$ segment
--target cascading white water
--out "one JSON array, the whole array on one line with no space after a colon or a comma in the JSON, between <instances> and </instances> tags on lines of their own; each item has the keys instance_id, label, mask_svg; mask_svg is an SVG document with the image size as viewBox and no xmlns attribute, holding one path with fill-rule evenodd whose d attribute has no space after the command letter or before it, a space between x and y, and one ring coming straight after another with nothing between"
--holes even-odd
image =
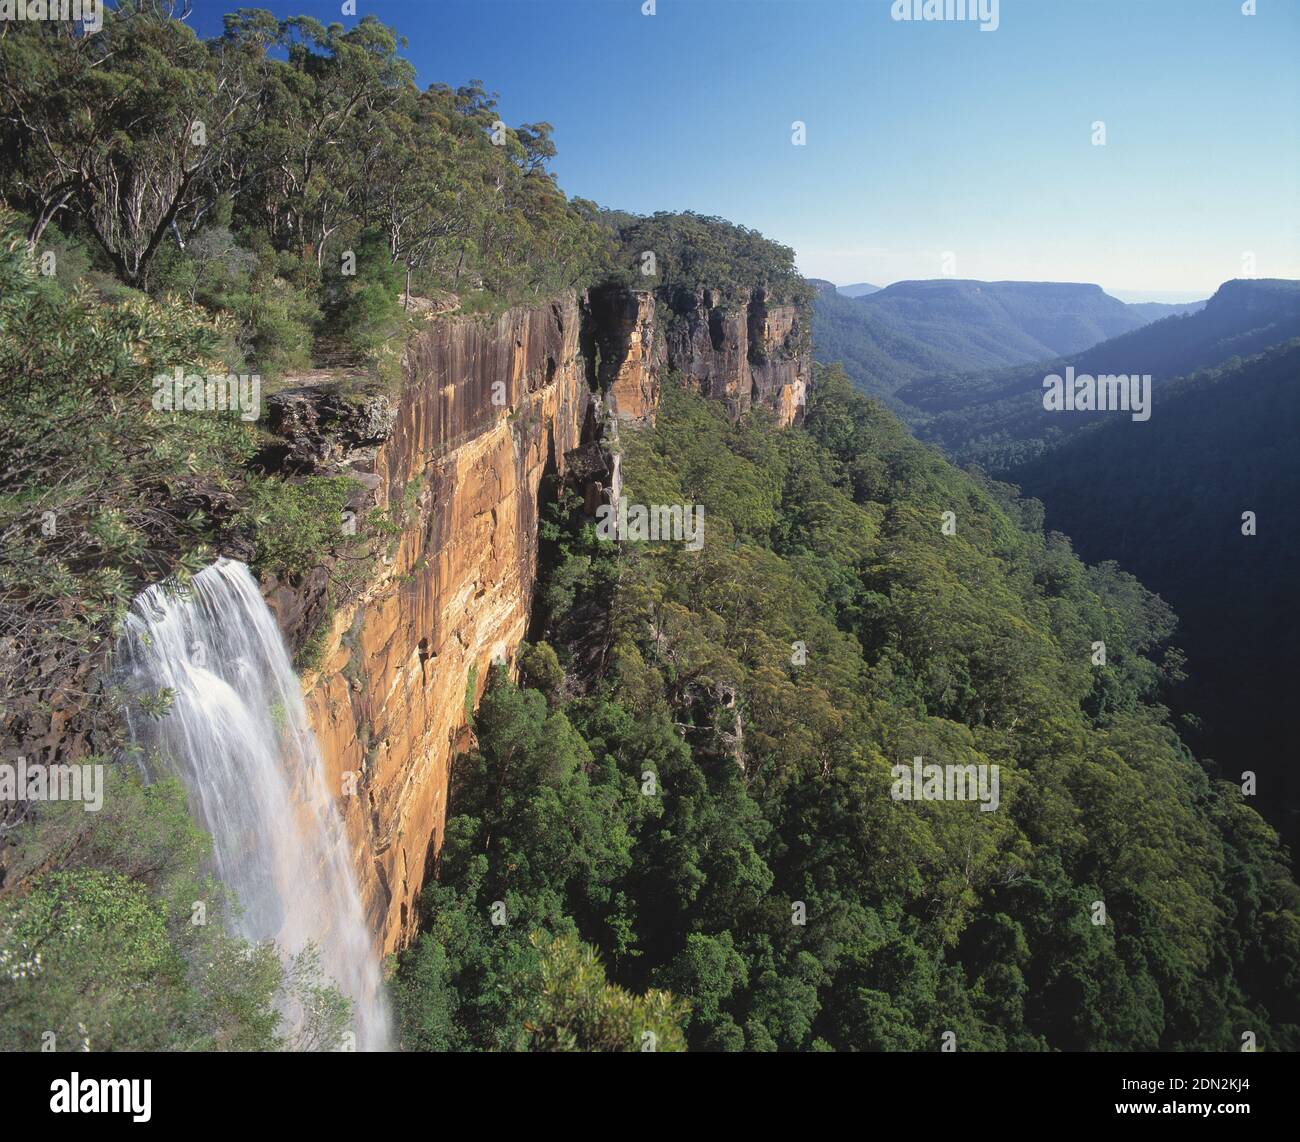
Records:
<instances>
[{"instance_id":1,"label":"cascading white water","mask_svg":"<svg viewBox=\"0 0 1300 1142\"><path fill-rule=\"evenodd\" d=\"M216 874L243 906L236 920L238 934L252 941L275 940L282 950L295 955L310 941L319 949L322 970L351 999L357 1049L386 1050L390 1034L378 955L366 923L342 824L326 786L322 761L280 632L246 565L224 558L195 576L188 591L178 597L155 585L134 599L118 651L122 682L131 693L175 691L170 713L158 720L127 714L133 740L157 751L187 785L194 814L212 836Z\"/></svg>"}]
</instances>

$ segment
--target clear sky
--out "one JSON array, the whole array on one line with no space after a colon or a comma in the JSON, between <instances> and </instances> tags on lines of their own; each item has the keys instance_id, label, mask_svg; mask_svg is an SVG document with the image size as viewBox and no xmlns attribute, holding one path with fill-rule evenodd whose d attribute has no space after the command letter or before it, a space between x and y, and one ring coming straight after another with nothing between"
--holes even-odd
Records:
<instances>
[{"instance_id":1,"label":"clear sky","mask_svg":"<svg viewBox=\"0 0 1300 1142\"><path fill-rule=\"evenodd\" d=\"M1257 276L1300 278L1300 0L1257 0L1257 15L1242 15L1242 0L999 0L997 30L984 32L973 22L902 22L891 19L892 0L655 0L656 15L642 15L643 0L355 0L359 15L374 14L406 36L421 84L479 79L499 96L503 120L553 123L559 181L568 193L636 212L688 208L743 223L795 248L802 272L842 283L940 277L945 252L959 278L1091 281L1118 291L1179 291L1203 297L1224 280L1249 274L1248 252ZM245 5L348 23L341 0L249 0ZM206 35L220 30L220 13L240 4L194 0L194 25ZM806 145L791 143L794 121L806 123ZM1106 146L1093 145L1096 121L1105 123Z\"/></svg>"}]
</instances>

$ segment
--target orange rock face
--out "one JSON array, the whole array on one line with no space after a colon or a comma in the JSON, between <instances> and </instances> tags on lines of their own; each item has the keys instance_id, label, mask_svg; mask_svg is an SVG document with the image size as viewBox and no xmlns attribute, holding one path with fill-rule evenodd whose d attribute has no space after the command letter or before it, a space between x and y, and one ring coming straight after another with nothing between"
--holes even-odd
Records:
<instances>
[{"instance_id":1,"label":"orange rock face","mask_svg":"<svg viewBox=\"0 0 1300 1142\"><path fill-rule=\"evenodd\" d=\"M806 333L807 316L796 305L770 305L761 289L751 297L748 308L748 361L754 402L772 410L783 428L802 421L811 375L811 360Z\"/></svg>"},{"instance_id":2,"label":"orange rock face","mask_svg":"<svg viewBox=\"0 0 1300 1142\"><path fill-rule=\"evenodd\" d=\"M387 435L375 448L353 452L349 465L401 527L390 554L356 601L331 616L321 668L303 677L308 711L350 836L370 921L387 953L406 945L417 929L419 892L430 875L443 836L450 761L469 744L468 716L483 691L493 661L510 662L528 627L536 575L539 512L543 476L566 471L566 454L582 445L592 382L605 392L616 423L653 424L665 365L739 415L756 403L771 409L784 426L801 419L810 366L797 308L767 304L760 290L725 301L711 291L679 294L665 303L650 292L610 289L536 308L511 310L493 324L466 318L435 318L408 348L407 384L394 418L366 409L366 423L382 421ZM269 585L266 594L284 629L301 632L323 612L323 571L297 588ZM573 462L591 500L617 495L617 457L589 438ZM306 413L332 412L328 406L289 403L283 415L290 436ZM353 423L349 431L364 445L367 430ZM322 444L308 433L298 445ZM601 473L601 454L612 468Z\"/></svg>"},{"instance_id":3,"label":"orange rock face","mask_svg":"<svg viewBox=\"0 0 1300 1142\"><path fill-rule=\"evenodd\" d=\"M401 515L401 533L388 561L354 604L334 614L320 672L304 677L307 706L354 849L368 915L387 953L407 943L417 922L416 903L442 839L450 760L467 743L467 713L483 690L493 660L509 661L527 630L536 566L538 496L543 474L563 471L565 451L577 446L589 395L578 344L580 316L576 298L550 306L509 312L492 326L464 318L436 321L409 348L409 382L391 437L378 447L374 467L380 477L379 504Z\"/></svg>"},{"instance_id":4,"label":"orange rock face","mask_svg":"<svg viewBox=\"0 0 1300 1142\"><path fill-rule=\"evenodd\" d=\"M716 290L647 292L612 289L592 293L591 306L600 358L599 379L619 420L634 424L653 424L663 368L671 369L710 398L723 402L734 418L756 406L772 410L782 427L802 419L811 371L811 359L806 336L806 316L794 305L770 304L763 290L742 290L728 297Z\"/></svg>"},{"instance_id":5,"label":"orange rock face","mask_svg":"<svg viewBox=\"0 0 1300 1142\"><path fill-rule=\"evenodd\" d=\"M591 290L589 305L593 335L600 359L599 378L600 388L606 395L611 411L618 420L653 426L658 402L662 353L657 338L655 297L651 292L619 289Z\"/></svg>"},{"instance_id":6,"label":"orange rock face","mask_svg":"<svg viewBox=\"0 0 1300 1142\"><path fill-rule=\"evenodd\" d=\"M289 472L348 471L360 482L358 513L368 495L400 525L389 554L356 599L326 618L328 571L318 566L293 584L266 578L262 589L289 643L298 650L321 622L327 622L321 665L303 676L306 705L350 839L369 921L386 953L404 946L417 930L417 900L443 839L450 762L469 743L468 718L486 683L493 660L511 661L529 623L537 567L538 519L544 476L565 474L567 452L590 505L618 500L617 424L653 424L665 366L727 404L734 416L761 403L787 425L800 419L810 366L803 335L805 316L791 306L768 306L760 290L724 300L711 290L658 299L652 292L612 289L507 313L494 323L463 317L434 317L407 349L407 382L396 406L383 395L355 403L320 386L331 377L304 375L295 389L275 394L271 428ZM90 706L59 701L52 716L18 718L11 733L21 752L39 760L70 759L89 752ZM615 419L606 426L590 402L592 385L605 391Z\"/></svg>"}]
</instances>

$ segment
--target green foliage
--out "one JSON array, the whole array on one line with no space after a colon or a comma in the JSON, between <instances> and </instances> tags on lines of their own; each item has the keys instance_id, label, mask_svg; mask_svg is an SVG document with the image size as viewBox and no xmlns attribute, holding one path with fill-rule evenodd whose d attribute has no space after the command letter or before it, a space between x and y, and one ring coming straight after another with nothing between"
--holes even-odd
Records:
<instances>
[{"instance_id":1,"label":"green foliage","mask_svg":"<svg viewBox=\"0 0 1300 1142\"><path fill-rule=\"evenodd\" d=\"M78 802L48 802L17 831L9 881L22 889L0 893L0 1050L47 1050L49 1034L55 1050L231 1050L334 1049L340 1042L349 1011L348 1002L322 978L311 949L284 964L273 944L251 946L225 933L227 904L219 888L199 871L209 840L190 822L181 785L171 780L146 786L132 770L106 765L103 809L88 814ZM281 1010L293 1007L305 1014L300 1026L286 1027Z\"/></svg>"},{"instance_id":2,"label":"green foliage","mask_svg":"<svg viewBox=\"0 0 1300 1142\"><path fill-rule=\"evenodd\" d=\"M399 302L401 275L393 263L383 235L375 229L368 229L357 236L352 252L355 263L348 277L332 272L328 280L329 294L325 310L325 318L331 337L339 342L346 359L363 359L374 354L398 332L397 323L402 311Z\"/></svg>"},{"instance_id":3,"label":"green foliage","mask_svg":"<svg viewBox=\"0 0 1300 1142\"><path fill-rule=\"evenodd\" d=\"M478 674L478 664L476 662L471 664L466 683L464 702L464 711L467 722L472 720L473 716L475 699L477 694Z\"/></svg>"},{"instance_id":4,"label":"green foliage","mask_svg":"<svg viewBox=\"0 0 1300 1142\"><path fill-rule=\"evenodd\" d=\"M426 932L420 935L414 945L403 954L400 970L391 983L391 993L397 1018L399 1042L406 1051L445 1052L462 1046L455 1023L458 998L450 977L451 973L447 952L435 937Z\"/></svg>"},{"instance_id":5,"label":"green foliage","mask_svg":"<svg viewBox=\"0 0 1300 1142\"><path fill-rule=\"evenodd\" d=\"M975 367L960 356L944 352L927 341L916 338L909 329L893 327L863 303L863 299L845 297L830 289L822 289L813 302L813 345L816 362L827 364L840 363L859 390L883 403L910 421L918 416L914 409L893 397L894 392L911 381L944 373L963 373Z\"/></svg>"},{"instance_id":6,"label":"green foliage","mask_svg":"<svg viewBox=\"0 0 1300 1142\"><path fill-rule=\"evenodd\" d=\"M203 547L215 536L253 444L252 428L230 412L173 412L155 408L153 377L175 371L210 373L219 333L202 312L176 300L159 304L137 296L113 305L102 304L83 286L66 293L56 280L38 276L8 213L0 211L0 394L6 414L0 418L0 450L5 455L6 479L0 498L0 628L15 640L17 682L12 696L19 704L34 699L33 678L91 655L121 617L139 585L203 565Z\"/></svg>"},{"instance_id":7,"label":"green foliage","mask_svg":"<svg viewBox=\"0 0 1300 1142\"><path fill-rule=\"evenodd\" d=\"M1123 418L1089 425L1038 460L1016 469L1013 479L1048 504L1047 523L1071 534L1083 556L1112 556L1166 598L1179 615L1178 647L1187 654L1189 680L1168 696L1174 710L1196 716L1186 735L1198 752L1215 759L1228 776L1250 770L1272 791L1266 802L1293 853L1300 853L1300 832L1294 811L1300 795L1288 758L1292 733L1289 705L1300 629L1294 599L1294 570L1300 558L1296 529L1276 524L1288 518L1300 496L1300 465L1295 464L1293 441L1277 427L1300 424L1300 395L1294 381L1300 369L1300 340L1290 340L1259 356L1229 362L1165 385L1156 393L1153 415L1160 427ZM1256 535L1242 535L1243 511L1255 513ZM1266 631L1267 638L1242 638L1242 631Z\"/></svg>"},{"instance_id":8,"label":"green foliage","mask_svg":"<svg viewBox=\"0 0 1300 1142\"><path fill-rule=\"evenodd\" d=\"M685 1051L685 1040L679 1026L687 1007L666 992L653 990L639 997L608 983L595 951L570 935L546 938L534 933L530 941L541 951L539 1013L529 1022L529 1049L541 1051Z\"/></svg>"},{"instance_id":9,"label":"green foliage","mask_svg":"<svg viewBox=\"0 0 1300 1142\"><path fill-rule=\"evenodd\" d=\"M359 543L362 537L343 533L342 512L357 489L357 483L349 477L312 476L295 483L280 479L251 480L246 493L245 519L253 531L256 548L254 564L257 569L288 577L297 576L321 564L328 553L349 543Z\"/></svg>"},{"instance_id":10,"label":"green foliage","mask_svg":"<svg viewBox=\"0 0 1300 1142\"><path fill-rule=\"evenodd\" d=\"M557 696L565 680L565 673L554 648L544 641L534 644L525 643L521 646L518 657L519 668L527 684L536 688L552 698Z\"/></svg>"},{"instance_id":11,"label":"green foliage","mask_svg":"<svg viewBox=\"0 0 1300 1142\"><path fill-rule=\"evenodd\" d=\"M311 366L314 330L321 317L318 300L279 275L292 272L292 261L281 258L265 235L251 235L251 248L245 248L229 226L214 220L182 247L164 245L155 274L154 292L160 295L180 294L189 302L225 316L234 329L225 348L229 365L260 374L265 384L286 372ZM229 215L229 205L223 198L218 203Z\"/></svg>"},{"instance_id":12,"label":"green foliage","mask_svg":"<svg viewBox=\"0 0 1300 1142\"><path fill-rule=\"evenodd\" d=\"M475 721L479 749L457 761L452 777L452 809L442 850L439 882L429 887L423 904L430 921L425 935L403 958L395 990L404 1045L439 1044L456 1049L604 1049L641 1050L641 1031L654 1031L661 1049L673 1049L680 1010L666 995L648 994L639 999L606 985L592 954L568 939L555 946L549 937L572 937L575 929L565 913L590 916L610 909L607 885L628 867L628 835L617 804L632 788L606 766L599 766L564 713L550 713L541 692L516 688L499 667L483 697ZM605 932L626 926L617 909Z\"/></svg>"},{"instance_id":13,"label":"green foliage","mask_svg":"<svg viewBox=\"0 0 1300 1142\"><path fill-rule=\"evenodd\" d=\"M738 424L669 380L655 430L626 438L628 493L644 501L705 506L705 548L611 549L568 500L541 530L549 572L539 591L545 638L520 656L528 690L495 673L476 712L476 748L455 763L439 875L424 897L425 931L403 957L394 988L404 1045L424 1049L640 1050L651 1030L660 1049L925 1050L952 1029L964 1049L1226 1049L1248 1028L1266 1049L1300 1048L1300 921L1278 839L1230 785L1212 782L1166 721L1162 687L1180 672L1168 607L1112 563L1088 568L1008 486L950 467L832 369L820 371L804 428L779 433L761 413ZM248 475L254 432L235 417L154 410L151 377L176 370L282 374L319 360L388 362L419 298L486 315L603 277L658 291L670 319L678 291L719 290L723 306L757 287L778 301L808 300L790 251L743 227L689 213L635 218L566 199L547 167L556 151L545 122L506 128L482 85L417 87L394 32L368 16L351 27L242 9L207 43L152 3L121 3L95 37L72 36L55 22L21 21L0 36L0 449L0 628L11 687L4 715L48 715L46 687L95 660L140 584L194 571L231 528L252 533L260 568L291 577L335 556L361 567L337 523L352 486L341 476L289 482ZM0 1048L37 1049L44 1031L86 1049L326 1048L338 1042L347 1011L308 951L291 963L225 935L226 902L198 870L204 846L173 783L148 788L114 770L102 815L51 802L14 834L14 871L0 900ZM973 347L883 318L851 347L890 400L965 458L1021 465L1057 442L1033 412L1043 369L933 380ZM1076 364L1097 374L1153 358L1164 375L1258 351L1297 328L1293 287L1238 282L1204 312L1117 339ZM1001 767L1001 808L891 799L890 765L912 759ZM1269 392L1295 371L1290 359L1270 361ZM56 276L38 277L31 256L54 251ZM396 515L369 521L365 540L392 533ZM289 1030L277 1011L296 1006L310 1018ZM209 903L209 924L191 924L193 902ZM1091 665L1093 641L1107 642L1107 666Z\"/></svg>"},{"instance_id":14,"label":"green foliage","mask_svg":"<svg viewBox=\"0 0 1300 1142\"><path fill-rule=\"evenodd\" d=\"M160 1008L172 1006L185 972L167 937L166 913L139 885L122 876L95 871L49 873L35 881L19 906L9 908L0 919L0 944L3 948L5 1029L8 1049L39 1047L41 1031L50 1031L69 1048L80 1042L84 1049L112 1049L157 1039L163 1029L154 1025Z\"/></svg>"},{"instance_id":15,"label":"green foliage","mask_svg":"<svg viewBox=\"0 0 1300 1142\"><path fill-rule=\"evenodd\" d=\"M794 251L755 231L720 218L685 212L658 212L645 218L609 212L604 221L617 233L616 279L633 288L666 290L666 296L676 289L695 291L709 288L730 294L739 289L763 288L775 300L803 304L811 300L813 291L794 267ZM647 251L654 254L656 273L644 275L642 257Z\"/></svg>"},{"instance_id":16,"label":"green foliage","mask_svg":"<svg viewBox=\"0 0 1300 1142\"><path fill-rule=\"evenodd\" d=\"M106 11L102 32L82 38L53 22L19 22L0 41L0 198L25 214L30 246L69 255L62 279L71 281L80 263L69 242L93 251L97 269L156 296L174 292L232 319L231 349L266 379L309 364L313 355L329 363L352 363L381 355L388 337L404 333L399 298L464 294L466 311L491 312L508 302L540 299L579 284L608 264L614 241L591 203L568 201L547 166L557 153L547 122L500 126L496 97L477 83L419 88L396 33L368 15L349 28L247 8L225 15L222 34L206 41L157 4L131 2ZM350 254L356 276L343 276Z\"/></svg>"},{"instance_id":17,"label":"green foliage","mask_svg":"<svg viewBox=\"0 0 1300 1142\"><path fill-rule=\"evenodd\" d=\"M568 577L568 612L546 611L546 636L569 673L559 701L494 679L478 712L478 750L455 765L441 872L426 894L427 932L402 965L414 1041L492 1049L539 1045L537 931L566 939L566 1009L602 985L595 975L579 987L573 940L600 952L612 984L638 994L662 988L690 1006L679 1021L693 1050L935 1050L946 1030L967 1050L1233 1049L1247 1028L1272 1050L1297 1046L1298 894L1274 835L1231 786L1212 784L1169 726L1158 697L1175 666L1156 658L1174 623L1168 607L1113 565L1086 568L1061 536L1041 534L1041 509L993 481L952 468L832 369L819 372L804 428L778 431L759 413L733 426L714 403L666 384L654 431L623 434L627 494L638 501L705 505L704 547L588 544L580 507L544 526L550 572ZM987 814L970 803L893 801L890 766L920 756L939 763L999 765L1001 805ZM587 553L601 571L599 590L570 561ZM1093 640L1106 640L1107 667L1092 665ZM956 534L942 532L942 512L956 513ZM1094 901L1105 902L1107 924L1093 923ZM491 923L493 901L504 905L505 924Z\"/></svg>"},{"instance_id":18,"label":"green foliage","mask_svg":"<svg viewBox=\"0 0 1300 1142\"><path fill-rule=\"evenodd\" d=\"M331 608L319 621L295 657L294 664L295 671L301 674L319 669L322 665L333 616L333 612Z\"/></svg>"}]
</instances>

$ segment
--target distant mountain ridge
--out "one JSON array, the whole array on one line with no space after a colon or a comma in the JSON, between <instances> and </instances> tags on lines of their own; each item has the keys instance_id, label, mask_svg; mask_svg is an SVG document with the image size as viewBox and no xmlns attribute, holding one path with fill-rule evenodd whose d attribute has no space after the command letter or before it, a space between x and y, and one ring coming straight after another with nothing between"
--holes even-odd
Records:
<instances>
[{"instance_id":1,"label":"distant mountain ridge","mask_svg":"<svg viewBox=\"0 0 1300 1142\"><path fill-rule=\"evenodd\" d=\"M842 296L853 298L869 295L880 291L881 287L869 283L862 282L836 287L838 293Z\"/></svg>"},{"instance_id":2,"label":"distant mountain ridge","mask_svg":"<svg viewBox=\"0 0 1300 1142\"><path fill-rule=\"evenodd\" d=\"M974 368L991 367L1075 352L1140 326L1145 319L1094 284L1041 282L984 282L957 278L898 282L860 301L890 326L971 362Z\"/></svg>"},{"instance_id":3,"label":"distant mountain ridge","mask_svg":"<svg viewBox=\"0 0 1300 1142\"><path fill-rule=\"evenodd\" d=\"M947 278L899 282L855 297L844 296L847 289L817 278L812 281L818 291L814 307L814 355L822 363L841 361L850 377L864 390L906 415L906 409L895 398L901 388L924 378L986 372L1076 353L1169 315L1193 311L1202 304L1124 303L1092 283L983 281Z\"/></svg>"},{"instance_id":4,"label":"distant mountain ridge","mask_svg":"<svg viewBox=\"0 0 1300 1142\"><path fill-rule=\"evenodd\" d=\"M1224 283L1200 311L1159 320L1071 355L976 375L934 375L900 386L891 394L898 405L911 410L910 418L922 438L941 444L959 462L976 460L997 474L1026 462L1102 414L1075 414L1068 421L1041 408L1042 378L1072 365L1078 374L1152 374L1158 409L1163 383L1192 372L1216 367L1236 357L1249 357L1300 335L1300 282L1283 279L1236 279Z\"/></svg>"}]
</instances>

